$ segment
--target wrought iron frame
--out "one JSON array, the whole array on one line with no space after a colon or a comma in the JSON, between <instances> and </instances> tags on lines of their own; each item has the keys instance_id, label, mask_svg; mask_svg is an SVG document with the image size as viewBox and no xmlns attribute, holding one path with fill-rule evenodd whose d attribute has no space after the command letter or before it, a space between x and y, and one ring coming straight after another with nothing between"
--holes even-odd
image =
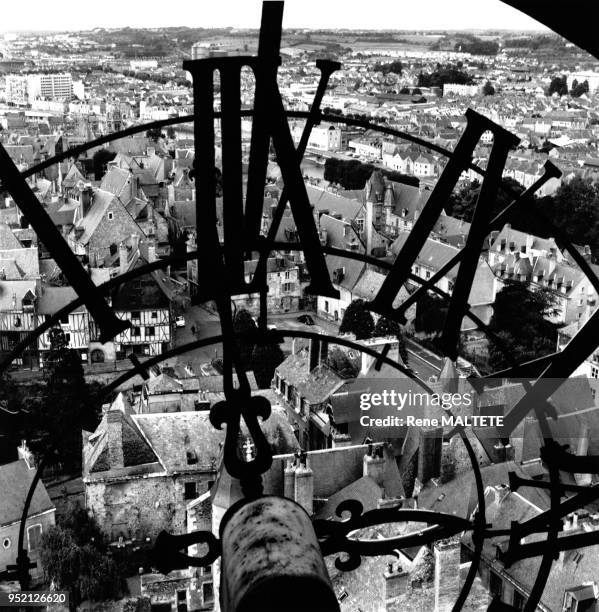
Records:
<instances>
[{"instance_id":1,"label":"wrought iron frame","mask_svg":"<svg viewBox=\"0 0 599 612\"><path fill-rule=\"evenodd\" d=\"M343 502L336 510L340 518L348 511L351 517L342 521L318 520L313 523L324 555L345 553L346 558L337 557L336 566L342 570L354 570L360 565L361 556L390 555L400 547L430 543L471 529L474 551L471 567L453 610L460 610L468 596L480 564L485 538L509 534L509 548L501 557L507 566L526 557L541 556L541 565L525 609L532 612L540 601L553 562L561 550L599 544L599 532L577 536L558 537L561 516L599 498L599 487L573 487L562 484L559 473L563 469L580 473L599 473L599 457L576 458L553 440L546 416L554 416L547 400L557 387L550 379L567 377L576 365L598 346L599 317L596 313L564 351L519 365L504 348L511 367L492 376L519 376L536 378L535 383L525 383L526 395L516 408L504 432L506 439L515 426L531 409L536 413L544 438L542 457L549 470L549 481L542 483L510 475L510 485L549 488L551 496L550 510L523 524L513 524L510 530L499 531L486 524L484 491L481 472L472 447L462 427L457 427L452 434L461 436L471 461L477 493L478 509L472 520L424 510L384 509L362 513L362 506L356 501ZM107 394L137 374L147 379L149 367L192 349L218 342L227 343L225 391L227 399L211 409L211 422L217 429L227 423L224 464L231 475L240 479L244 495L250 499L262 495L261 475L272 465L272 454L260 427L260 421L268 418L271 406L263 397L250 397L247 380L238 368L240 387L234 388L231 374L239 358L232 328L228 294L215 295L223 325L223 334L177 347L161 355L144 360L132 358L133 367L107 386ZM37 208L21 181L60 162L112 141L153 129L196 121L196 131L201 130L194 115L137 125L69 149L19 174L4 148L0 146L0 164L4 167L2 182L31 221ZM164 533L158 537L150 562L162 572L211 564L220 554L220 541L208 531L174 536ZM560 172L548 161L544 176L522 194L509 193L513 200L508 207L488 223L487 228L500 228L515 210L527 212L551 232L599 292L599 278L561 230L553 225L534 203L533 194L545 182ZM408 141L452 159L455 153L399 130L362 120L323 113L319 109L327 79L322 79L310 112L284 111L285 118L306 119L307 125L297 150L298 160L303 156L311 128L323 120L372 130ZM347 536L352 531L377 524L408 521L424 522L431 526L420 533L374 541L358 540ZM31 564L23 544L25 523L29 506L43 468L43 461L38 467L24 505L19 535L17 564L0 573L0 577L20 580L23 589L28 587ZM63 316L86 302L88 282L81 278L79 297L29 334L0 364L0 372L5 372L16 357ZM123 283L150 272L200 257L199 251L166 258L143 266L112 279L96 289L103 295ZM434 284L465 257L462 251L427 282L410 273L408 280L420 284L420 289L403 305L402 312L426 292L433 292L449 303L452 298ZM388 357L385 351L380 352L343 338L324 336L325 340L371 354L377 361L377 367L384 363L412 378L427 391L432 390L411 371ZM261 288L260 338L278 341L284 337L323 338L320 334L291 330L267 331L266 290ZM256 458L248 463L241 461L236 454L237 435L241 417L245 420L256 445ZM276 242L272 233L249 247L260 252L263 261L272 250L304 250L304 244ZM345 257L389 269L393 266L371 256L324 246L321 253ZM270 9L265 7L262 26L279 35L283 2L272 2ZM275 74L278 63L278 46L261 37L260 59L270 55L271 63L265 70ZM264 112L229 107L223 113L211 111L210 115L217 120L229 113L264 123ZM471 312L466 301L456 315L471 318L485 334L499 341L482 321ZM191 557L179 551L199 542L208 545L208 553L201 557ZM520 539L529 533L546 533L547 540L532 544L521 544ZM112 320L112 325L103 330L103 339L113 337L125 324ZM494 167L483 170L470 161L465 165L484 178ZM48 233L42 238L52 248L61 248L56 237ZM274 219L280 220L288 197L285 190ZM321 63L319 67L323 75L336 69L334 63ZM483 388L486 378L471 378L474 387ZM494 600L488 610L511 609ZM576 491L575 495L561 503L565 491ZM485 205L484 197L477 207Z\"/></svg>"}]
</instances>

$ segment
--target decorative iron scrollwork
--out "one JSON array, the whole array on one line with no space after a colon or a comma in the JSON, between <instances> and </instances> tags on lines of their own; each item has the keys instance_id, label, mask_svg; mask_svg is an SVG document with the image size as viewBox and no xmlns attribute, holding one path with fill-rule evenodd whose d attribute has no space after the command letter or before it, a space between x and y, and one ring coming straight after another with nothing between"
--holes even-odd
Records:
<instances>
[{"instance_id":1,"label":"decorative iron scrollwork","mask_svg":"<svg viewBox=\"0 0 599 612\"><path fill-rule=\"evenodd\" d=\"M340 517L348 511L351 517L342 521L318 519L314 521L314 526L322 551L325 556L341 552L347 553L348 559L338 557L335 561L335 566L342 571L352 571L360 566L362 556L396 555L395 550L413 546L420 546L451 537L466 530L472 529L474 525L467 519L447 514L418 509L384 508L363 512L363 504L356 500L345 500L336 508L336 514ZM352 533L366 528L389 523L406 523L408 522L427 523L431 526L406 534L388 538L366 539L347 537Z\"/></svg>"},{"instance_id":2,"label":"decorative iron scrollwork","mask_svg":"<svg viewBox=\"0 0 599 612\"><path fill-rule=\"evenodd\" d=\"M175 570L190 567L205 567L211 565L221 554L221 541L208 531L198 531L180 535L172 535L163 530L158 536L150 556L151 564L162 573L167 574ZM188 555L182 552L182 549L198 544L205 544L209 547L205 555L197 557Z\"/></svg>"}]
</instances>

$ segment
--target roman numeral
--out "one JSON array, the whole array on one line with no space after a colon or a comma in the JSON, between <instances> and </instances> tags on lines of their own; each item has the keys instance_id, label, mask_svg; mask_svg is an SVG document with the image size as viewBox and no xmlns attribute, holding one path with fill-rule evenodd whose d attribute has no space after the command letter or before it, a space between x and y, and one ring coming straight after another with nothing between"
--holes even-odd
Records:
<instances>
[{"instance_id":1,"label":"roman numeral","mask_svg":"<svg viewBox=\"0 0 599 612\"><path fill-rule=\"evenodd\" d=\"M224 282L232 295L266 290L264 273L247 284L244 273L244 254L260 243L260 228L269 144L271 137L281 170L292 214L298 230L311 280L307 291L330 297L339 297L329 276L301 171L298 153L294 146L281 96L276 80L277 68L280 62L278 50L282 16L282 2L264 3L259 53L258 57L237 57L186 61L183 66L193 77L196 120L195 129L197 179L196 190L199 300L204 301L218 296L218 287ZM244 66L250 67L255 74L255 121L252 132L247 198L244 212L242 187L240 110L240 73ZM223 211L224 239L222 248L218 237L214 172L214 69L220 73L222 115ZM328 64L321 63L321 89L338 65L332 62ZM226 279L220 278L215 272L224 264Z\"/></svg>"},{"instance_id":2,"label":"roman numeral","mask_svg":"<svg viewBox=\"0 0 599 612\"><path fill-rule=\"evenodd\" d=\"M129 323L116 317L102 294L94 284L88 274L67 244L43 207L31 190L3 146L0 144L0 179L4 188L8 191L39 238L50 252L72 287L83 300L87 309L100 329L100 341L104 343L110 340L129 327Z\"/></svg>"},{"instance_id":3,"label":"roman numeral","mask_svg":"<svg viewBox=\"0 0 599 612\"><path fill-rule=\"evenodd\" d=\"M402 323L403 316L391 305L401 286L409 279L412 267L449 198L463 170L468 167L475 147L485 130L491 131L494 137L489 162L477 201L471 226L463 252L442 335L442 342L447 356L453 359L457 358L457 346L461 322L485 237L489 230L490 204L495 200L509 150L519 143L519 138L469 108L466 113L467 126L425 206L377 295L368 305L370 309Z\"/></svg>"}]
</instances>

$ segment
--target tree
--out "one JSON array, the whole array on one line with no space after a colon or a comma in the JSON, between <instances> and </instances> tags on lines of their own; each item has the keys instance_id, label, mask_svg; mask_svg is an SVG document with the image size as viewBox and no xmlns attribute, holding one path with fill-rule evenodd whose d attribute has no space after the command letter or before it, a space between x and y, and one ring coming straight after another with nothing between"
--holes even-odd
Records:
<instances>
[{"instance_id":1,"label":"tree","mask_svg":"<svg viewBox=\"0 0 599 612\"><path fill-rule=\"evenodd\" d=\"M61 522L42 534L40 558L46 580L51 581L60 589L69 591L71 609L75 609L83 601L87 599L95 601L120 598L126 590L123 574L119 565L111 555L105 538L95 520L87 514L86 510L77 505L69 508Z\"/></svg>"},{"instance_id":2,"label":"tree","mask_svg":"<svg viewBox=\"0 0 599 612\"><path fill-rule=\"evenodd\" d=\"M493 86L490 82L491 81L486 81L485 85L483 87L482 91L483 95L487 96L496 94L495 93L495 89Z\"/></svg>"},{"instance_id":3,"label":"tree","mask_svg":"<svg viewBox=\"0 0 599 612\"><path fill-rule=\"evenodd\" d=\"M92 158L92 162L94 173L95 180L101 180L104 175L106 171L108 162L112 161L116 157L116 153L103 148L95 152Z\"/></svg>"},{"instance_id":4,"label":"tree","mask_svg":"<svg viewBox=\"0 0 599 612\"><path fill-rule=\"evenodd\" d=\"M489 346L489 365L496 371L509 367L512 363L506 357L501 349L502 344L516 362L526 361L541 357L556 350L558 325L549 319L558 313L555 296L543 286L531 291L529 284L516 281L505 281L504 287L497 293L494 305L494 311L488 328L499 337L500 343L491 338Z\"/></svg>"},{"instance_id":5,"label":"tree","mask_svg":"<svg viewBox=\"0 0 599 612\"><path fill-rule=\"evenodd\" d=\"M399 345L398 348L399 355L404 363L404 364L408 365L408 354L402 328L400 324L381 315L376 324L373 333L373 337L379 337L396 336Z\"/></svg>"},{"instance_id":6,"label":"tree","mask_svg":"<svg viewBox=\"0 0 599 612\"><path fill-rule=\"evenodd\" d=\"M560 96L568 94L567 81L566 77L563 75L554 77L551 81L548 90L548 95L553 95L551 94L556 93Z\"/></svg>"},{"instance_id":7,"label":"tree","mask_svg":"<svg viewBox=\"0 0 599 612\"><path fill-rule=\"evenodd\" d=\"M547 217L568 236L571 241L577 244L590 246L593 257L597 258L599 254L599 186L590 180L576 177L567 183L563 183L552 196L541 199L538 204L539 208L545 211Z\"/></svg>"},{"instance_id":8,"label":"tree","mask_svg":"<svg viewBox=\"0 0 599 612\"><path fill-rule=\"evenodd\" d=\"M399 92L399 94L405 95L409 95L410 93L410 89L407 87L402 87Z\"/></svg>"},{"instance_id":9,"label":"tree","mask_svg":"<svg viewBox=\"0 0 599 612\"><path fill-rule=\"evenodd\" d=\"M579 84L575 79L572 83L570 94L573 97L579 97L589 91L589 85L587 80Z\"/></svg>"},{"instance_id":10,"label":"tree","mask_svg":"<svg viewBox=\"0 0 599 612\"><path fill-rule=\"evenodd\" d=\"M477 200L480 193L481 183L477 180L473 180L470 184L463 187L451 195L446 206L446 213L454 217L470 222L472 219ZM491 205L491 218L500 212L512 201L513 197L509 191L514 191L519 195L525 188L510 177L504 177L495 200ZM527 231L525 228L531 225L530 219L523 214L521 216L517 210L515 214L512 218L511 222L514 227L523 231Z\"/></svg>"},{"instance_id":11,"label":"tree","mask_svg":"<svg viewBox=\"0 0 599 612\"><path fill-rule=\"evenodd\" d=\"M398 74L396 75L401 75L403 68L403 64L399 61L392 61L394 62L382 63L377 63L374 67L374 71L381 72L385 75L391 73Z\"/></svg>"},{"instance_id":12,"label":"tree","mask_svg":"<svg viewBox=\"0 0 599 612\"><path fill-rule=\"evenodd\" d=\"M346 351L339 347L333 347L328 353L326 361L327 365L344 378L355 378L359 372L359 366L350 359Z\"/></svg>"},{"instance_id":13,"label":"tree","mask_svg":"<svg viewBox=\"0 0 599 612\"><path fill-rule=\"evenodd\" d=\"M414 329L418 332L433 335L438 334L442 329L447 313L447 306L443 299L426 293L418 300L416 308L416 316L414 322Z\"/></svg>"},{"instance_id":14,"label":"tree","mask_svg":"<svg viewBox=\"0 0 599 612\"><path fill-rule=\"evenodd\" d=\"M248 311L244 309L239 309L234 316L233 325L234 331L239 347L242 367L246 370L252 370L252 356L256 342L256 338L257 326L254 320Z\"/></svg>"},{"instance_id":15,"label":"tree","mask_svg":"<svg viewBox=\"0 0 599 612\"><path fill-rule=\"evenodd\" d=\"M422 95L422 92L420 88L417 87L412 90L412 95Z\"/></svg>"},{"instance_id":16,"label":"tree","mask_svg":"<svg viewBox=\"0 0 599 612\"><path fill-rule=\"evenodd\" d=\"M80 359L76 351L68 348L68 342L62 329L54 328L49 331L50 347L45 364L45 383L38 398L29 405L31 413L29 420L32 435L30 441L30 448L39 458L43 457L49 463L61 463L66 469L75 473L81 468L81 430L94 431L100 419L101 403L86 383Z\"/></svg>"},{"instance_id":17,"label":"tree","mask_svg":"<svg viewBox=\"0 0 599 612\"><path fill-rule=\"evenodd\" d=\"M162 132L160 128L152 128L148 130L147 130L145 136L155 142L157 142L160 138L164 138L165 136Z\"/></svg>"},{"instance_id":18,"label":"tree","mask_svg":"<svg viewBox=\"0 0 599 612\"><path fill-rule=\"evenodd\" d=\"M357 340L366 339L372 337L372 333L374 329L374 320L371 313L366 307L366 302L361 299L356 299L350 303L345 312L339 330L340 333L353 333Z\"/></svg>"},{"instance_id":19,"label":"tree","mask_svg":"<svg viewBox=\"0 0 599 612\"><path fill-rule=\"evenodd\" d=\"M283 352L277 343L271 343L263 344L257 343L254 348L251 360L254 374L258 387L262 389L269 388L274 375L276 367L282 363L285 357Z\"/></svg>"}]
</instances>

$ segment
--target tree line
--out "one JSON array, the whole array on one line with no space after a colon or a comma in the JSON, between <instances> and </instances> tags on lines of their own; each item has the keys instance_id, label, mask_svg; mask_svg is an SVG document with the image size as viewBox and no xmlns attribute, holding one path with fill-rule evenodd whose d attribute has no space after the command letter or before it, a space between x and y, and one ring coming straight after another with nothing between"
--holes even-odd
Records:
<instances>
[{"instance_id":1,"label":"tree line","mask_svg":"<svg viewBox=\"0 0 599 612\"><path fill-rule=\"evenodd\" d=\"M328 182L341 185L343 189L352 190L359 189L363 189L368 179L372 174L373 171L378 169L375 165L367 163L363 163L358 160L345 160L337 158L328 158L325 163L324 172L324 179ZM384 176L390 180L418 187L419 183L418 178L404 174L395 171L380 169Z\"/></svg>"}]
</instances>

